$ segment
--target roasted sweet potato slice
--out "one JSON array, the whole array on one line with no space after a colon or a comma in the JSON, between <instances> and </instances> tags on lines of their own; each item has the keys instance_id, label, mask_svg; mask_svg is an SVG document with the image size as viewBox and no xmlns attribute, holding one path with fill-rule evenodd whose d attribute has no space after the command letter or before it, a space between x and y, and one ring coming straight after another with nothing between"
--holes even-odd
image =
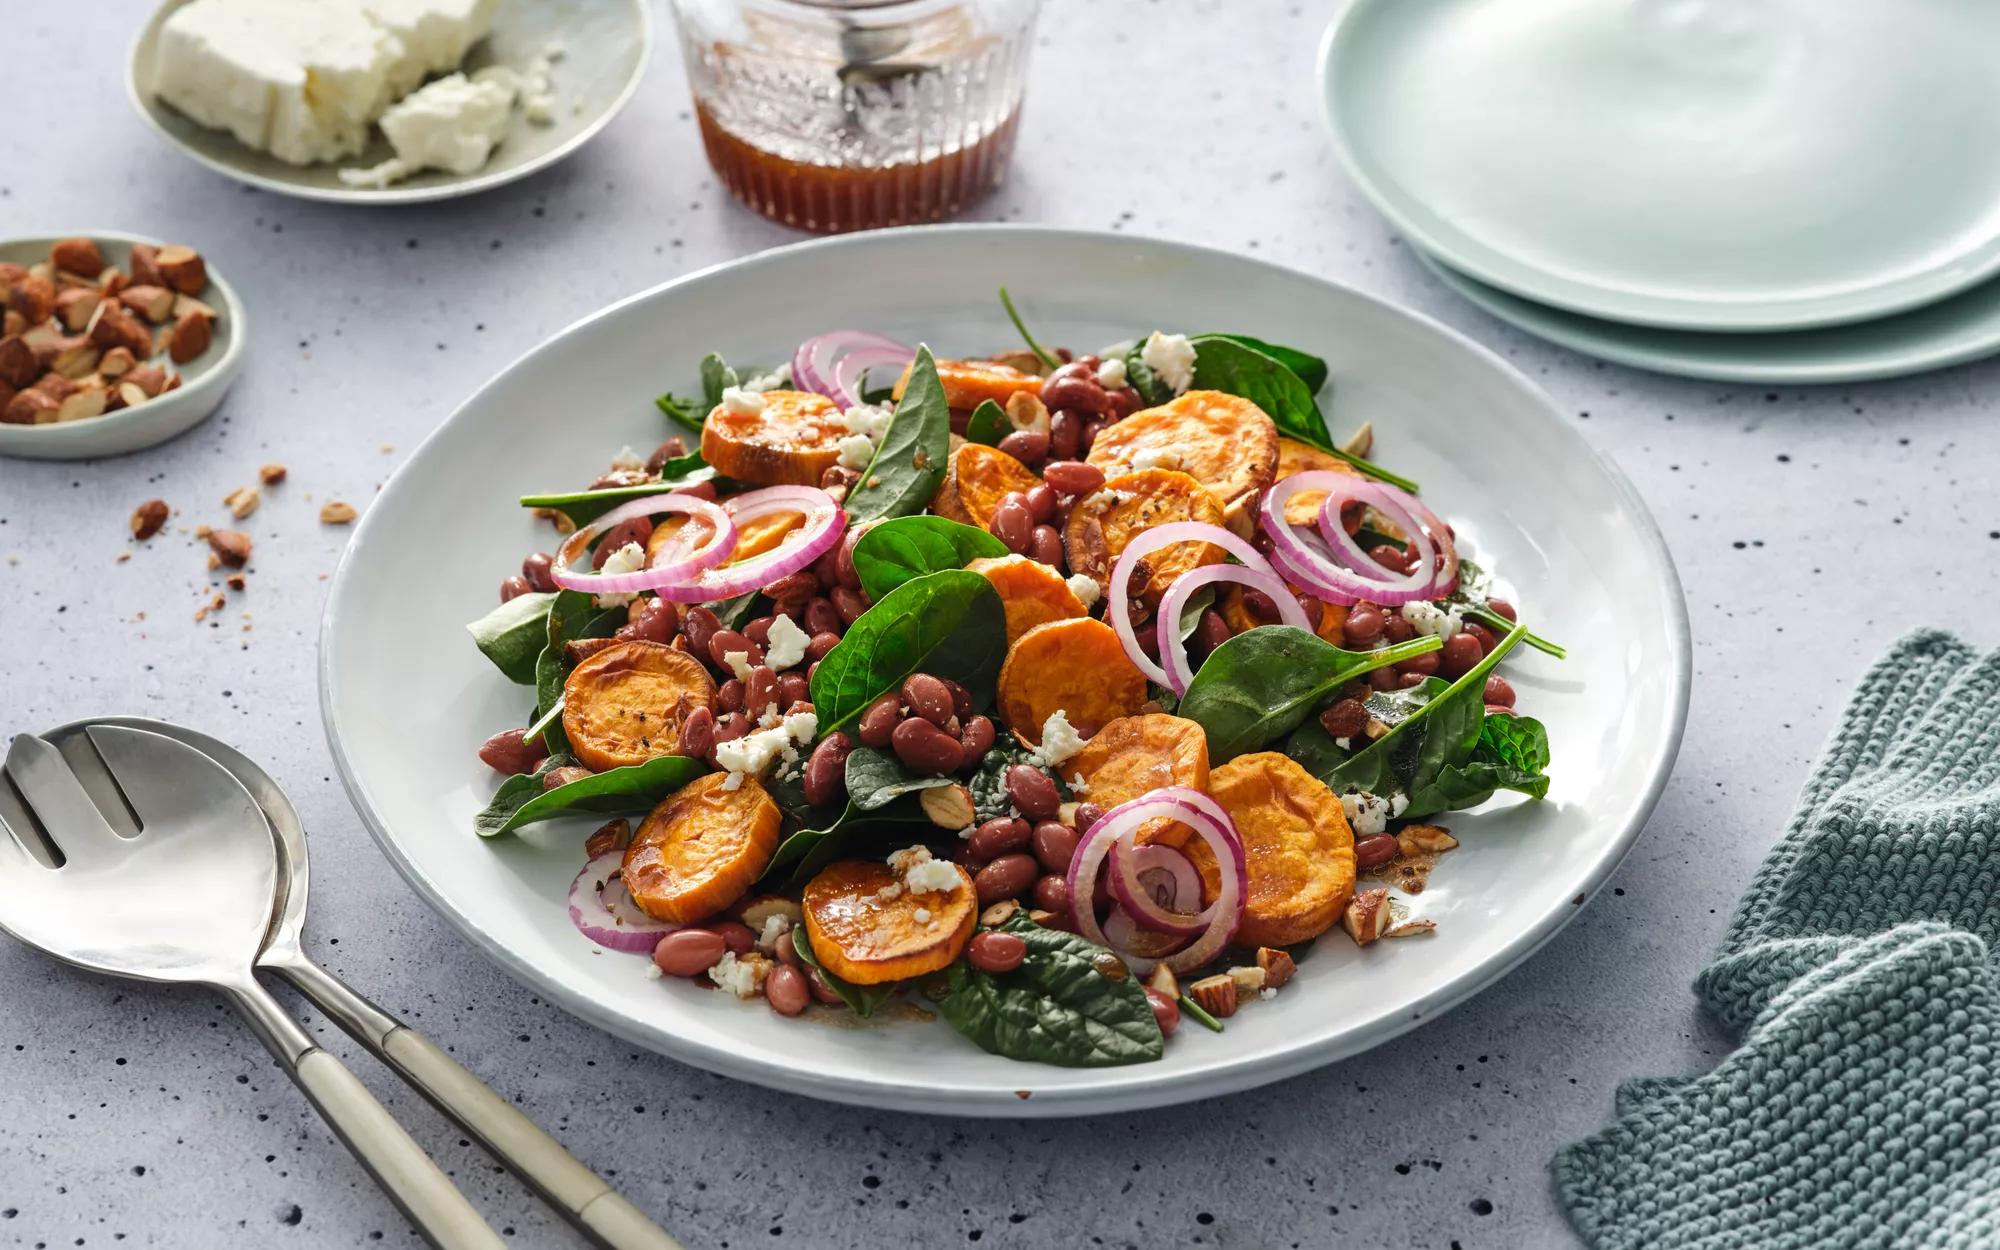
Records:
<instances>
[{"instance_id":1,"label":"roasted sweet potato slice","mask_svg":"<svg viewBox=\"0 0 2000 1250\"><path fill-rule=\"evenodd\" d=\"M1146 677L1132 664L1112 627L1094 618L1082 617L1039 625L1025 632L1010 648L998 680L996 706L1007 726L1028 743L1038 745L1045 720L1059 709L1078 732L1088 738L1114 719L1135 714L1147 699Z\"/></svg>"},{"instance_id":2,"label":"roasted sweet potato slice","mask_svg":"<svg viewBox=\"0 0 2000 1250\"><path fill-rule=\"evenodd\" d=\"M1346 606L1327 603L1304 595L1299 601L1319 637L1335 645L1345 645L1343 627L1349 610ZM1231 584L1224 587L1217 600L1217 606L1233 633L1239 633L1254 627L1279 622L1260 618L1248 609L1243 586Z\"/></svg>"},{"instance_id":3,"label":"roasted sweet potato slice","mask_svg":"<svg viewBox=\"0 0 2000 1250\"><path fill-rule=\"evenodd\" d=\"M574 755L595 771L642 763L649 758L675 753L683 720L697 707L712 707L716 692L714 681L703 665L686 653L655 642L635 640L613 644L579 662L565 682L562 721Z\"/></svg>"},{"instance_id":4,"label":"roasted sweet potato slice","mask_svg":"<svg viewBox=\"0 0 2000 1250\"><path fill-rule=\"evenodd\" d=\"M735 411L725 404L716 406L702 427L701 452L707 463L726 476L751 483L817 486L823 473L839 460L838 441L850 433L835 402L816 393L776 390L763 393L763 409L755 413Z\"/></svg>"},{"instance_id":5,"label":"roasted sweet potato slice","mask_svg":"<svg viewBox=\"0 0 2000 1250\"><path fill-rule=\"evenodd\" d=\"M1171 522L1194 521L1221 526L1225 520L1223 507L1215 495L1189 474L1167 469L1146 469L1109 478L1103 487L1075 503L1063 536L1071 571L1092 577L1106 588L1115 558L1142 532ZM1143 560L1151 575L1141 584L1136 570L1128 594L1153 607L1175 579L1201 565L1220 562L1226 553L1211 543L1179 543L1149 555Z\"/></svg>"},{"instance_id":6,"label":"roasted sweet potato slice","mask_svg":"<svg viewBox=\"0 0 2000 1250\"><path fill-rule=\"evenodd\" d=\"M1062 769L1065 777L1082 776L1088 800L1106 810L1163 786L1176 785L1207 792L1210 772L1205 735L1199 723L1172 715L1155 713L1119 718L1106 723ZM1140 842L1158 842L1182 847L1193 831L1178 822L1156 819L1141 826L1136 836Z\"/></svg>"},{"instance_id":7,"label":"roasted sweet potato slice","mask_svg":"<svg viewBox=\"0 0 2000 1250\"><path fill-rule=\"evenodd\" d=\"M987 361L936 360L935 364L948 407L955 409L970 409L989 399L1005 408L1012 394L1024 391L1038 393L1042 384L1041 377L999 362ZM893 398L900 400L908 383L911 366L907 366L893 387Z\"/></svg>"},{"instance_id":8,"label":"roasted sweet potato slice","mask_svg":"<svg viewBox=\"0 0 2000 1250\"><path fill-rule=\"evenodd\" d=\"M980 573L992 583L1002 602L1005 614L1007 639L1010 645L1031 628L1051 621L1083 617L1087 614L1084 605L1062 576L1052 567L1023 555L1010 555L1004 557L975 559L966 568Z\"/></svg>"},{"instance_id":9,"label":"roasted sweet potato slice","mask_svg":"<svg viewBox=\"0 0 2000 1250\"><path fill-rule=\"evenodd\" d=\"M1229 527L1246 537L1252 529L1256 504L1275 478L1279 440L1272 420L1250 400L1213 391L1190 391L1163 406L1140 411L1103 429L1096 438L1087 459L1112 476L1146 465L1179 469L1206 485L1221 501Z\"/></svg>"},{"instance_id":10,"label":"roasted sweet potato slice","mask_svg":"<svg viewBox=\"0 0 2000 1250\"><path fill-rule=\"evenodd\" d=\"M737 543L727 563L738 563L766 553L777 547L785 537L801 527L806 519L803 513L772 513L737 526ZM674 515L658 522L647 542L648 556L656 556L669 540L685 525L690 523L689 518ZM710 531L706 522L697 520L691 523L700 524L704 536Z\"/></svg>"},{"instance_id":11,"label":"roasted sweet potato slice","mask_svg":"<svg viewBox=\"0 0 2000 1250\"><path fill-rule=\"evenodd\" d=\"M1247 870L1245 913L1235 941L1246 946L1285 946L1315 937L1334 926L1352 896L1356 875L1352 835L1339 800L1330 789L1289 757L1273 751L1239 756L1211 772L1209 792L1229 813L1244 844ZM1204 844L1193 858L1212 892L1218 879Z\"/></svg>"},{"instance_id":12,"label":"roasted sweet potato slice","mask_svg":"<svg viewBox=\"0 0 2000 1250\"><path fill-rule=\"evenodd\" d=\"M1296 440L1280 436L1278 440L1279 455L1274 481L1305 472L1327 470L1358 476L1357 472L1349 463L1330 453ZM1294 526L1315 526L1320 506L1326 496L1324 491L1309 490L1300 492L1287 501L1285 512L1287 521ZM1342 518L1350 534L1360 527L1361 511L1355 506Z\"/></svg>"},{"instance_id":13,"label":"roasted sweet potato slice","mask_svg":"<svg viewBox=\"0 0 2000 1250\"><path fill-rule=\"evenodd\" d=\"M778 805L754 778L744 778L736 790L725 788L729 774L709 773L679 789L656 806L633 837L623 859L622 874L629 892L644 911L660 920L690 925L707 919L735 904L766 869L778 843L782 817Z\"/></svg>"},{"instance_id":14,"label":"roasted sweet potato slice","mask_svg":"<svg viewBox=\"0 0 2000 1250\"><path fill-rule=\"evenodd\" d=\"M827 971L853 984L877 984L917 977L947 967L957 959L972 935L978 907L970 878L954 864L960 882L950 891L911 892L886 863L848 859L831 864L806 885L803 892L804 920L814 957Z\"/></svg>"},{"instance_id":15,"label":"roasted sweet potato slice","mask_svg":"<svg viewBox=\"0 0 2000 1250\"><path fill-rule=\"evenodd\" d=\"M938 515L986 530L1000 501L1007 493L1027 491L1040 483L1040 478L1024 464L1012 456L982 444L964 443L952 454L948 473L930 509Z\"/></svg>"}]
</instances>

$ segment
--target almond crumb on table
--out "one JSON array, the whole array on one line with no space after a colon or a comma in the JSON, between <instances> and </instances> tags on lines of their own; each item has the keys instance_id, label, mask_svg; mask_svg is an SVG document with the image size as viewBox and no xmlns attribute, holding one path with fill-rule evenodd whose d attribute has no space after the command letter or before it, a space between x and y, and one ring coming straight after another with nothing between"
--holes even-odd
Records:
<instances>
[{"instance_id":1,"label":"almond crumb on table","mask_svg":"<svg viewBox=\"0 0 2000 1250\"><path fill-rule=\"evenodd\" d=\"M323 525L345 525L356 519L358 512L351 504L335 500L322 505L319 512L319 518Z\"/></svg>"}]
</instances>

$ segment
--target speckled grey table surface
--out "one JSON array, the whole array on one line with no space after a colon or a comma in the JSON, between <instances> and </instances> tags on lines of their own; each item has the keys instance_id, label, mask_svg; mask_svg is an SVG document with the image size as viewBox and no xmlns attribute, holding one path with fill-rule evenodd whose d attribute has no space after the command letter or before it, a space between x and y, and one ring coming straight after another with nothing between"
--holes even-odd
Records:
<instances>
[{"instance_id":1,"label":"speckled grey table surface","mask_svg":"<svg viewBox=\"0 0 2000 1250\"><path fill-rule=\"evenodd\" d=\"M1697 644L1693 712L1676 773L1637 847L1601 896L1536 957L1467 1004L1370 1054L1223 1102L1088 1122L954 1122L826 1105L727 1081L634 1049L567 1017L505 977L408 891L359 826L333 773L314 702L315 632L344 531L316 523L319 500L366 500L421 436L494 371L575 318L656 281L795 238L729 202L705 167L670 42L629 112L559 169L470 201L390 212L318 207L239 189L161 145L124 102L121 61L144 4L13 0L0 37L0 236L111 227L191 242L227 273L253 312L249 368L217 419L168 446L118 460L0 467L0 735L101 711L169 716L241 743L289 787L314 835L313 953L460 1055L695 1248L922 1244L1511 1247L1572 1244L1545 1171L1553 1149L1603 1124L1620 1078L1705 1069L1724 1049L1686 991L1791 799L1853 676L1905 626L1934 622L1991 641L2000 586L1976 572L2000 549L1995 363L1866 387L1771 391L1640 375L1535 343L1452 299L1342 180L1316 117L1311 59L1329 4L1056 1L1044 16L1015 175L974 217L1100 228L1218 244L1338 279L1435 316L1493 346L1549 391L1587 439L1618 458L1662 522L1685 580ZM415 1244L412 1234L235 1020L206 996L87 978L0 941L0 1246L252 1247ZM453 1129L315 1016L310 1026L383 1096L516 1245L581 1244ZM156 495L178 508L177 526L222 520L221 498L269 461L292 471L247 524L259 547L249 588L204 624L192 619L211 582L193 540L173 530L123 561L131 507Z\"/></svg>"}]
</instances>

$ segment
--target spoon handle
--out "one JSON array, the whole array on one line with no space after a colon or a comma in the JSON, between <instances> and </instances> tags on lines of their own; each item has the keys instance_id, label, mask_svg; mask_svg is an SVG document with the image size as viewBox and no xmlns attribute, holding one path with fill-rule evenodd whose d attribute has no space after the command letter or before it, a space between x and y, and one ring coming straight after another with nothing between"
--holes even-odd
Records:
<instances>
[{"instance_id":1,"label":"spoon handle","mask_svg":"<svg viewBox=\"0 0 2000 1250\"><path fill-rule=\"evenodd\" d=\"M393 1017L302 954L267 952L261 965L285 977L353 1037L392 1068L603 1250L683 1250L681 1245L525 1115L424 1036Z\"/></svg>"},{"instance_id":2,"label":"spoon handle","mask_svg":"<svg viewBox=\"0 0 2000 1250\"><path fill-rule=\"evenodd\" d=\"M430 1245L441 1250L505 1250L505 1244L422 1148L338 1058L314 1044L298 1025L259 985L223 987L226 995L335 1132Z\"/></svg>"}]
</instances>

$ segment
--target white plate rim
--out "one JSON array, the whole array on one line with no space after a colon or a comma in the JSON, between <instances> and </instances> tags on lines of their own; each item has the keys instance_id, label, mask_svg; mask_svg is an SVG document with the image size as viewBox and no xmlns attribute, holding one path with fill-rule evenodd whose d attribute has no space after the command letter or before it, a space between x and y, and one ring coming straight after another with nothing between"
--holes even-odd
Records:
<instances>
[{"instance_id":1,"label":"white plate rim","mask_svg":"<svg viewBox=\"0 0 2000 1250\"><path fill-rule=\"evenodd\" d=\"M2000 275L2000 246L1989 243L1979 264L1956 268L1946 263L1929 271L1842 295L1737 306L1650 296L1613 286L1566 279L1492 250L1467 251L1424 227L1374 173L1355 147L1337 104L1333 67L1345 33L1358 25L1354 15L1388 0L1344 0L1345 7L1330 20L1320 42L1316 68L1317 107L1343 171L1374 208L1412 243L1466 275L1520 298L1580 315L1646 327L1687 332L1759 333L1824 328L1886 317L1950 297Z\"/></svg>"},{"instance_id":2,"label":"white plate rim","mask_svg":"<svg viewBox=\"0 0 2000 1250\"><path fill-rule=\"evenodd\" d=\"M802 241L695 270L607 305L545 339L492 377L431 432L377 494L378 506L408 479L405 471L448 426L519 371L529 369L566 336L639 302L729 269L767 265L810 250L889 246L902 236L952 234L972 239L982 234L1089 240L1117 246L1142 245L1307 278L1418 326L1481 359L1597 463L1649 552L1671 608L1665 639L1673 673L1665 734L1625 817L1579 882L1577 896L1537 917L1499 950L1461 971L1395 1016L1318 1042L1293 1045L1268 1058L1230 1060L1191 1080L1183 1076L1145 1076L1148 1065L1100 1069L1104 1079L1090 1086L1042 1090L1026 1101L1005 1092L939 1091L912 1080L860 1080L831 1076L808 1066L777 1068L700 1043L655 1034L540 970L446 901L442 892L392 837L347 752L334 704L333 640L346 586L383 510L371 507L352 534L330 583L319 639L319 701L323 729L342 785L377 846L427 904L511 976L576 1017L637 1045L706 1070L772 1088L849 1104L926 1113L1002 1118L1073 1116L1177 1104L1267 1084L1373 1048L1462 1002L1515 968L1575 918L1631 850L1670 778L1685 729L1692 676L1692 642L1680 577L1663 535L1636 488L1612 460L1567 426L1550 398L1500 356L1438 321L1353 288L1269 261L1195 244L1118 233L1016 224L958 224L903 227Z\"/></svg>"},{"instance_id":3,"label":"white plate rim","mask_svg":"<svg viewBox=\"0 0 2000 1250\"><path fill-rule=\"evenodd\" d=\"M220 357L190 380L183 369L183 385L142 405L82 421L32 426L0 424L0 456L53 460L86 459L141 450L163 443L193 428L212 415L241 370L248 340L248 325L241 300L212 261L206 267L216 298L206 298L230 323L229 343ZM51 234L30 234L0 239L0 246L50 245L63 238L85 238L131 245L167 246L162 240L115 230L100 229ZM117 437L150 422L161 427L157 436L133 434L135 442ZM177 410L199 408L205 402L207 408L192 420L176 425Z\"/></svg>"},{"instance_id":4,"label":"white plate rim","mask_svg":"<svg viewBox=\"0 0 2000 1250\"><path fill-rule=\"evenodd\" d=\"M139 86L139 60L142 50L151 43L163 18L188 0L162 0L132 40L126 59L125 86L128 100L150 128L181 153L201 165L234 181L285 196L319 202L362 205L392 205L426 203L476 194L526 178L566 158L608 126L634 98L649 68L655 42L655 22L647 0L630 0L639 23L640 39L639 55L629 78L603 110L569 139L533 159L500 170L476 172L433 185L372 188L304 185L256 173L187 145L155 116Z\"/></svg>"}]
</instances>

